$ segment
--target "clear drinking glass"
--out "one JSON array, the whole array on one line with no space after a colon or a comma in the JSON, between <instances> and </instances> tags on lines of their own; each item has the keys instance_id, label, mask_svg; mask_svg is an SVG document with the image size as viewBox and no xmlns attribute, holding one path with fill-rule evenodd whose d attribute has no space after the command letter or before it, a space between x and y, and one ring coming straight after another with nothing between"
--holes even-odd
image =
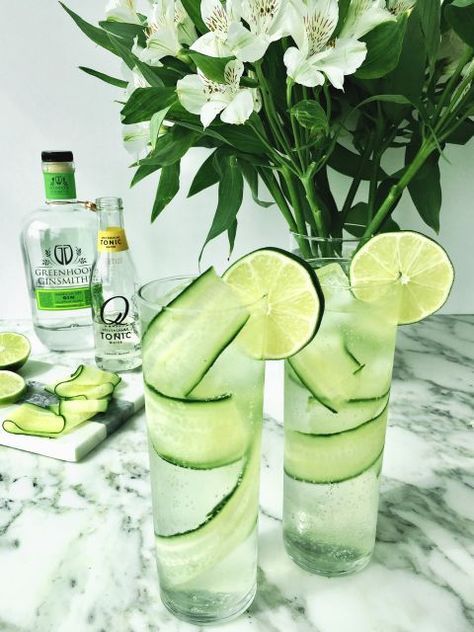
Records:
<instances>
[{"instance_id":1,"label":"clear drinking glass","mask_svg":"<svg viewBox=\"0 0 474 632\"><path fill-rule=\"evenodd\" d=\"M379 285L376 294L365 285L353 286L349 280L350 255L358 244L357 240L329 240L309 239L306 250L310 249L314 256L305 258L317 271L325 298L325 310L320 329L312 343L285 363L285 459L283 528L286 551L296 563L308 571L328 576L348 574L364 568L372 555L375 543L379 490L397 326L399 296L396 283L390 282Z\"/></svg>"},{"instance_id":2,"label":"clear drinking glass","mask_svg":"<svg viewBox=\"0 0 474 632\"><path fill-rule=\"evenodd\" d=\"M166 397L148 384L152 371L146 359L147 329L151 321L165 309L178 328L178 338L169 339L169 361L152 368L165 374L182 359L183 341L186 337L188 357L206 346L216 325L229 317L228 310L180 309L168 304L191 282L191 278L172 278L152 282L142 287L138 295L142 329L146 410L149 445L154 526L156 538L156 556L162 601L171 612L180 618L198 624L226 621L239 615L251 604L256 591L258 497L263 398L264 363L250 358L240 346L239 335L218 352L215 361L186 398Z\"/></svg>"}]
</instances>

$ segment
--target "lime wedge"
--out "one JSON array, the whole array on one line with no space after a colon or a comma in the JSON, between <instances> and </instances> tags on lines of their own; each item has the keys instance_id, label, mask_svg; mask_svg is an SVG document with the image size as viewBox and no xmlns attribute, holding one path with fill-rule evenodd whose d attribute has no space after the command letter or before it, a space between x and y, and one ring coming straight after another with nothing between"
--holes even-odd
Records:
<instances>
[{"instance_id":1,"label":"lime wedge","mask_svg":"<svg viewBox=\"0 0 474 632\"><path fill-rule=\"evenodd\" d=\"M375 236L362 247L353 257L350 269L350 276L354 294L360 299L368 301L376 300L381 290L381 283L398 282L401 289L399 324L407 324L417 322L437 311L447 300L454 278L454 269L444 249L434 241L417 232L402 231L394 233L386 233Z\"/></svg>"},{"instance_id":2,"label":"lime wedge","mask_svg":"<svg viewBox=\"0 0 474 632\"><path fill-rule=\"evenodd\" d=\"M224 273L223 278L239 295L246 305L253 304L249 309L251 315L240 335L241 342L252 356L259 359L280 359L292 356L300 350L313 339L319 327L324 309L324 298L314 270L301 259L285 251L274 248L265 248L251 253L237 261Z\"/></svg>"},{"instance_id":3,"label":"lime wedge","mask_svg":"<svg viewBox=\"0 0 474 632\"><path fill-rule=\"evenodd\" d=\"M15 373L10 371L2 371L0 373L0 405L3 405L15 403L22 395L26 390L26 385L23 378Z\"/></svg>"},{"instance_id":4,"label":"lime wedge","mask_svg":"<svg viewBox=\"0 0 474 632\"><path fill-rule=\"evenodd\" d=\"M0 332L0 369L17 370L23 366L27 360L30 354L31 348L28 338L20 334L12 332Z\"/></svg>"}]
</instances>

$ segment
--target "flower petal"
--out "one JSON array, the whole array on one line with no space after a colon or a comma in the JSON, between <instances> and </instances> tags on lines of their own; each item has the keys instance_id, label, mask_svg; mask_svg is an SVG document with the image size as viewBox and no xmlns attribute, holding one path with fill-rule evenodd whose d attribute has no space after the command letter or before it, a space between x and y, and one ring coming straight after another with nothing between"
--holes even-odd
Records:
<instances>
[{"instance_id":1,"label":"flower petal","mask_svg":"<svg viewBox=\"0 0 474 632\"><path fill-rule=\"evenodd\" d=\"M243 89L238 92L233 99L222 112L221 117L220 117L223 122L233 124L244 124L251 115L254 110L254 99L250 89Z\"/></svg>"},{"instance_id":2,"label":"flower petal","mask_svg":"<svg viewBox=\"0 0 474 632\"><path fill-rule=\"evenodd\" d=\"M232 55L232 51L216 33L210 31L197 39L190 48L198 52L214 57L226 57Z\"/></svg>"},{"instance_id":3,"label":"flower petal","mask_svg":"<svg viewBox=\"0 0 474 632\"><path fill-rule=\"evenodd\" d=\"M201 78L197 75L187 75L182 79L177 81L176 90L179 99L183 107L188 111L194 114L199 114L208 100L208 96Z\"/></svg>"},{"instance_id":4,"label":"flower petal","mask_svg":"<svg viewBox=\"0 0 474 632\"><path fill-rule=\"evenodd\" d=\"M150 141L150 126L149 122L144 122L131 125L122 125L122 137L126 150L133 155L137 155L147 148Z\"/></svg>"},{"instance_id":5,"label":"flower petal","mask_svg":"<svg viewBox=\"0 0 474 632\"><path fill-rule=\"evenodd\" d=\"M144 50L142 55L145 61L156 62L166 56L176 56L181 49L181 45L178 39L176 30L172 28L161 28L155 32L147 39L147 48Z\"/></svg>"},{"instance_id":6,"label":"flower petal","mask_svg":"<svg viewBox=\"0 0 474 632\"><path fill-rule=\"evenodd\" d=\"M203 107L200 116L203 127L208 127L220 112L221 112L225 109L227 105L225 101L217 100L211 100L206 103Z\"/></svg>"},{"instance_id":7,"label":"flower petal","mask_svg":"<svg viewBox=\"0 0 474 632\"><path fill-rule=\"evenodd\" d=\"M351 0L345 22L339 36L345 38L353 37L359 39L380 24L389 21L395 21L396 17L389 11L386 8L385 0Z\"/></svg>"},{"instance_id":8,"label":"flower petal","mask_svg":"<svg viewBox=\"0 0 474 632\"><path fill-rule=\"evenodd\" d=\"M227 41L227 45L232 51L238 59L244 62L254 62L262 58L268 47L270 42L269 37L263 34L258 36L254 34L246 28L239 22L233 22L229 28Z\"/></svg>"},{"instance_id":9,"label":"flower petal","mask_svg":"<svg viewBox=\"0 0 474 632\"><path fill-rule=\"evenodd\" d=\"M365 59L367 52L366 44L355 39L338 39L334 46L310 58L317 68L325 74L334 87L343 90L344 76L353 74L361 65Z\"/></svg>"},{"instance_id":10,"label":"flower petal","mask_svg":"<svg viewBox=\"0 0 474 632\"><path fill-rule=\"evenodd\" d=\"M140 20L137 14L135 4L135 0L109 0L105 10L106 18L109 21L130 23L137 24L141 24Z\"/></svg>"},{"instance_id":11,"label":"flower petal","mask_svg":"<svg viewBox=\"0 0 474 632\"><path fill-rule=\"evenodd\" d=\"M284 58L284 62L287 69L287 74L297 83L309 87L314 87L318 85L323 85L325 81L325 77L319 70L317 66L311 63L311 57L309 60L299 49L292 47L285 52Z\"/></svg>"}]
</instances>

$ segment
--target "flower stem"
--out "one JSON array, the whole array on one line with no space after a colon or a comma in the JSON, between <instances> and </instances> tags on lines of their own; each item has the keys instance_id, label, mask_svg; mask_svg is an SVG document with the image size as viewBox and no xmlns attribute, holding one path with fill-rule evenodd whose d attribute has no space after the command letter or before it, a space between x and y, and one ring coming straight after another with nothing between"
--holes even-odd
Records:
<instances>
[{"instance_id":1,"label":"flower stem","mask_svg":"<svg viewBox=\"0 0 474 632\"><path fill-rule=\"evenodd\" d=\"M377 232L392 211L395 205L402 195L404 190L416 175L429 156L432 154L436 147L432 140L426 140L422 145L411 163L398 182L392 186L386 198L367 227L362 237L361 242L365 239L370 237Z\"/></svg>"},{"instance_id":2,"label":"flower stem","mask_svg":"<svg viewBox=\"0 0 474 632\"><path fill-rule=\"evenodd\" d=\"M298 232L298 228L289 206L272 171L264 168L257 168L259 174L279 208L289 227L292 232Z\"/></svg>"},{"instance_id":3,"label":"flower stem","mask_svg":"<svg viewBox=\"0 0 474 632\"><path fill-rule=\"evenodd\" d=\"M304 161L300 147L301 146L301 142L296 123L295 118L291 110L292 106L292 91L294 83L288 76L287 81L286 98L287 100L288 114L290 118L291 125L294 141L296 151L299 161L302 172L305 170L305 165Z\"/></svg>"}]
</instances>

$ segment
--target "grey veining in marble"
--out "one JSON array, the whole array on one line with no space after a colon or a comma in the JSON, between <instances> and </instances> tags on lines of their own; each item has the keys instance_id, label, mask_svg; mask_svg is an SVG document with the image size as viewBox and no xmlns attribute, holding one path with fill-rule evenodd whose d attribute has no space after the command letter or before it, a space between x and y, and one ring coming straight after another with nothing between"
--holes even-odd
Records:
<instances>
[{"instance_id":1,"label":"grey veining in marble","mask_svg":"<svg viewBox=\"0 0 474 632\"><path fill-rule=\"evenodd\" d=\"M258 596L249 611L239 619L215 630L230 632L471 632L474 626L474 317L439 316L400 330L384 466L377 544L373 561L363 573L350 577L329 579L308 575L286 557L281 538L282 474L282 425L271 418L266 418L263 448ZM195 632L198 628L175 620L160 604L154 558L144 414L137 416L80 464L66 463L0 447L0 632ZM277 371L270 371L269 396L279 388ZM0 329L25 329L26 323L2 323ZM60 355L38 351L37 357L60 360Z\"/></svg>"}]
</instances>

